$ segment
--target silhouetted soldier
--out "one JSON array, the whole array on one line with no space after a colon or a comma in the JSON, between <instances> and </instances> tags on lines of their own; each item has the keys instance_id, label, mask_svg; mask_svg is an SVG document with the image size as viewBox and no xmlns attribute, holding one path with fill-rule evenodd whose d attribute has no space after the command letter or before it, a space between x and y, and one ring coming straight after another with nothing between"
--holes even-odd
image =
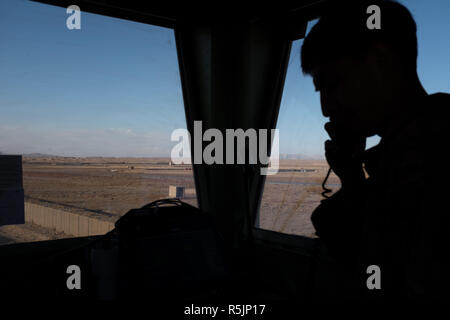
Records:
<instances>
[{"instance_id":1,"label":"silhouetted soldier","mask_svg":"<svg viewBox=\"0 0 450 320\"><path fill-rule=\"evenodd\" d=\"M341 181L342 188L328 199L323 200L311 217L318 235L340 267L341 291L345 296L406 297L448 297L450 290L450 276L447 234L450 230L447 186L450 182L447 171L448 122L449 118L450 96L444 93L428 95L420 83L416 70L417 50L416 25L409 11L398 3L387 1L361 2L333 7L312 29L304 41L301 54L303 72L311 75L320 95L323 115L331 120L325 127L331 139L325 142L326 159ZM371 265L378 265L381 271L381 290L368 290L366 268ZM371 14L366 12L369 5L377 5L380 9L380 29L368 29L367 21ZM382 137L377 146L365 151L365 139L376 134Z\"/></svg>"}]
</instances>

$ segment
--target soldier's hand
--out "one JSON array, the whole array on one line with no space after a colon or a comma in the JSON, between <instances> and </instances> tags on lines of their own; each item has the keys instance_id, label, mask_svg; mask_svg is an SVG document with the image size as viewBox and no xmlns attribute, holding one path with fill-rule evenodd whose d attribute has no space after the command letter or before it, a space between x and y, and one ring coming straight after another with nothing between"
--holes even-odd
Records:
<instances>
[{"instance_id":1,"label":"soldier's hand","mask_svg":"<svg viewBox=\"0 0 450 320\"><path fill-rule=\"evenodd\" d=\"M364 172L362 166L361 154L365 151L366 141L365 137L358 137L354 136L342 129L337 128L333 123L329 122L325 124L325 128L331 139L325 142L325 154L327 161L334 172L340 179L343 186L346 185L357 184L364 180Z\"/></svg>"}]
</instances>

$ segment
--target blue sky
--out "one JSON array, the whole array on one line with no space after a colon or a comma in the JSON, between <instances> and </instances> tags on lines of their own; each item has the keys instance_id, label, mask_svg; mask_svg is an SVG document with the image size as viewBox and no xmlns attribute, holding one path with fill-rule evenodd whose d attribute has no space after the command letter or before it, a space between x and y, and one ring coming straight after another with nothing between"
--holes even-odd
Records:
<instances>
[{"instance_id":1,"label":"blue sky","mask_svg":"<svg viewBox=\"0 0 450 320\"><path fill-rule=\"evenodd\" d=\"M175 143L169 140L172 130L186 126L173 30L82 12L81 30L67 30L66 25L67 16L65 9L21 0L0 0L0 131L0 152L13 153L47 153L69 156L168 156ZM320 112L319 95L314 90L310 77L303 76L300 70L299 55L302 41L294 41L278 123L280 134L280 152L313 155L323 155L323 142L328 138L322 128L325 121ZM412 11L418 26L419 55L418 64L420 78L429 93L450 91L448 76L450 72L450 1L434 1L404 0L404 4Z\"/></svg>"},{"instance_id":2,"label":"blue sky","mask_svg":"<svg viewBox=\"0 0 450 320\"><path fill-rule=\"evenodd\" d=\"M66 25L67 14L64 8L23 1L1 0L0 5L0 86L0 152L25 153L35 152L78 156L158 156L170 154L170 132L174 129L186 126L173 30L101 16L81 13L81 30L67 30Z\"/></svg>"}]
</instances>

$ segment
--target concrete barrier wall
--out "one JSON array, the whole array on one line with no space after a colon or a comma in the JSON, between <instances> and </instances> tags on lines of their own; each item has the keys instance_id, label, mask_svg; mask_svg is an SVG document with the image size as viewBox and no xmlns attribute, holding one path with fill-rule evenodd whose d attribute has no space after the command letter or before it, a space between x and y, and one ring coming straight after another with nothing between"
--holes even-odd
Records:
<instances>
[{"instance_id":1,"label":"concrete barrier wall","mask_svg":"<svg viewBox=\"0 0 450 320\"><path fill-rule=\"evenodd\" d=\"M25 202L25 221L34 223L50 229L54 229L59 232L63 232L70 235L77 236L82 236L101 235L108 232L114 228L114 223L70 212L34 204L33 203Z\"/></svg>"}]
</instances>

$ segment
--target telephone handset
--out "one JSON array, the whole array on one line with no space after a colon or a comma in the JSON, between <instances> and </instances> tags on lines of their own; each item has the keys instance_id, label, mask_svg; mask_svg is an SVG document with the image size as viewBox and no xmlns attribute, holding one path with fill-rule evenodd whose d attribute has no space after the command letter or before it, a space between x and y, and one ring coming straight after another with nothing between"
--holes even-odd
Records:
<instances>
[{"instance_id":1,"label":"telephone handset","mask_svg":"<svg viewBox=\"0 0 450 320\"><path fill-rule=\"evenodd\" d=\"M341 158L343 154L348 157L347 161L350 161L358 156L361 151L364 151L366 143L366 138L356 136L343 128L340 128L331 122L327 122L324 127L328 134L330 138L325 144L325 152L327 160L330 165L327 173L325 178L322 183L322 187L323 191L321 194L324 198L330 198L327 194L332 192L332 190L326 187L326 183L332 170L333 170L330 161L333 161L333 157ZM342 155L338 155L339 152ZM334 159L338 161L340 159ZM333 155L332 153L336 153Z\"/></svg>"}]
</instances>

